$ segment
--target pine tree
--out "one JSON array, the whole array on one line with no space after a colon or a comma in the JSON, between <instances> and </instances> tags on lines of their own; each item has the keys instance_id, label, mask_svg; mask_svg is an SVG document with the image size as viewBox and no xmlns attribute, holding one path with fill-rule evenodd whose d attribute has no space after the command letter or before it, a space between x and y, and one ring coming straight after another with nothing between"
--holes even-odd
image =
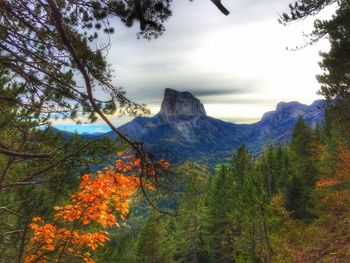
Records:
<instances>
[{"instance_id":1,"label":"pine tree","mask_svg":"<svg viewBox=\"0 0 350 263\"><path fill-rule=\"evenodd\" d=\"M234 152L231 161L228 166L224 165L221 166L213 183L209 198L210 230L212 236L210 241L211 245L211 254L214 262L232 262L237 257L236 252L240 250L241 244L241 237L244 223L240 214L239 203L240 194L244 186L245 182L250 175L252 168L252 159L245 146L243 145Z\"/></svg>"},{"instance_id":2,"label":"pine tree","mask_svg":"<svg viewBox=\"0 0 350 263\"><path fill-rule=\"evenodd\" d=\"M245 145L241 145L234 154L231 161L230 166L230 171L232 174L235 181L241 186L243 185L244 180L247 176L247 174L251 168L252 162L251 157Z\"/></svg>"},{"instance_id":3,"label":"pine tree","mask_svg":"<svg viewBox=\"0 0 350 263\"><path fill-rule=\"evenodd\" d=\"M313 140L312 131L305 122L301 116L295 126L291 143L290 148L293 170L289 180L286 199L286 208L291 211L293 211L293 215L297 218L307 219L312 217L313 211L312 213L313 208L312 193L314 189L318 173L316 168L315 155L313 151Z\"/></svg>"},{"instance_id":4,"label":"pine tree","mask_svg":"<svg viewBox=\"0 0 350 263\"><path fill-rule=\"evenodd\" d=\"M210 190L208 204L209 215L208 230L209 248L210 246L209 252L214 263L215 262L233 262L233 251L234 230L228 215L232 209L234 200L233 191L234 186L233 181L226 165L221 165L218 169L216 177L214 180Z\"/></svg>"},{"instance_id":5,"label":"pine tree","mask_svg":"<svg viewBox=\"0 0 350 263\"><path fill-rule=\"evenodd\" d=\"M207 262L208 256L205 251L205 245L204 241L206 233L204 226L205 214L207 212L206 205L206 193L208 188L209 176L208 172L198 165L194 164L188 164L184 167L187 171L186 176L187 180L184 195L183 195L176 219L176 231L175 235L176 251L175 259L179 262L191 262L195 263L202 262Z\"/></svg>"},{"instance_id":6,"label":"pine tree","mask_svg":"<svg viewBox=\"0 0 350 263\"><path fill-rule=\"evenodd\" d=\"M157 211L151 211L151 212L144 227L141 232L137 242L137 254L139 258L139 262L150 263L158 263L162 262L159 256L159 250L162 245L160 241L161 239L161 229L159 224L161 216Z\"/></svg>"},{"instance_id":7,"label":"pine tree","mask_svg":"<svg viewBox=\"0 0 350 263\"><path fill-rule=\"evenodd\" d=\"M328 102L328 113L331 117L331 123L335 126L343 140L347 143L349 148L350 142L350 125L349 127L350 119L350 92L349 88L350 80L349 76L350 72L350 58L348 54L350 53L350 0L299 0L290 5L290 13L281 15L280 21L286 24L317 14L323 9L337 2L335 14L329 19L316 19L314 25L314 29L307 40L308 44L313 44L323 38L328 38L331 47L329 51L320 53L322 59L319 64L323 73L317 76L317 80L321 85L320 94L324 95Z\"/></svg>"},{"instance_id":8,"label":"pine tree","mask_svg":"<svg viewBox=\"0 0 350 263\"><path fill-rule=\"evenodd\" d=\"M240 233L236 236L235 247L234 245L235 258L237 262L256 262L262 259L269 262L271 259L271 248L269 238L269 223L268 206L270 202L270 198L267 190L266 192L264 178L261 174L259 169L257 170L251 170L248 177L244 181L242 188L238 194L232 216L241 218L240 227Z\"/></svg>"},{"instance_id":9,"label":"pine tree","mask_svg":"<svg viewBox=\"0 0 350 263\"><path fill-rule=\"evenodd\" d=\"M288 179L291 173L291 164L290 157L289 157L287 149L285 147L279 146L275 154L276 154L276 173L277 181L276 183L278 191L279 191L285 194L286 192L287 187L288 183Z\"/></svg>"},{"instance_id":10,"label":"pine tree","mask_svg":"<svg viewBox=\"0 0 350 263\"><path fill-rule=\"evenodd\" d=\"M264 183L267 193L269 193L270 199L277 191L277 185L278 181L277 174L277 162L273 146L271 144L268 149L263 155L259 162L258 166L262 175L264 179Z\"/></svg>"}]
</instances>

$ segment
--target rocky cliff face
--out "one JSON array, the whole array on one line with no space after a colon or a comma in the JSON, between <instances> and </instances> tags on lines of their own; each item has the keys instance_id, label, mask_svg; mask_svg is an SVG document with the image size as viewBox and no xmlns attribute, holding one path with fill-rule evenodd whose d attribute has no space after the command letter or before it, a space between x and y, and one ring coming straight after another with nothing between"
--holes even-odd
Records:
<instances>
[{"instance_id":1,"label":"rocky cliff face","mask_svg":"<svg viewBox=\"0 0 350 263\"><path fill-rule=\"evenodd\" d=\"M164 98L161 106L160 115L165 118L172 117L189 117L198 118L206 115L204 107L200 100L195 97L189 92L181 92L171 89L165 89Z\"/></svg>"},{"instance_id":2,"label":"rocky cliff face","mask_svg":"<svg viewBox=\"0 0 350 263\"><path fill-rule=\"evenodd\" d=\"M181 92L171 89L165 89L164 96L160 111L158 115L160 118L182 137L183 141L190 143L196 138L196 134L194 132L199 125L200 127L200 123L206 116L206 112L204 107L200 100L195 97L189 92Z\"/></svg>"}]
</instances>

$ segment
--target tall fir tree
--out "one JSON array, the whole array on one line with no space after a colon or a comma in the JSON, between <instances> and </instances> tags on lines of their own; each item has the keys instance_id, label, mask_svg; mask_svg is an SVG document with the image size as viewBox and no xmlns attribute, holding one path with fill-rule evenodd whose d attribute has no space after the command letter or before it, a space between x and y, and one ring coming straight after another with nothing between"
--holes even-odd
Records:
<instances>
[{"instance_id":1,"label":"tall fir tree","mask_svg":"<svg viewBox=\"0 0 350 263\"><path fill-rule=\"evenodd\" d=\"M209 251L212 260L218 262L232 262L234 257L233 255L234 229L228 216L232 209L234 198L233 194L234 192L234 187L232 178L232 174L230 174L226 165L221 165L218 169L216 177L213 181L209 195L208 206L209 214L208 231L209 235L208 238L210 250Z\"/></svg>"},{"instance_id":2,"label":"tall fir tree","mask_svg":"<svg viewBox=\"0 0 350 263\"><path fill-rule=\"evenodd\" d=\"M185 168L187 169L186 178L186 188L182 198L176 221L176 230L175 237L176 250L175 259L179 262L190 262L195 263L204 262L208 262L208 255L205 248L205 240L207 233L204 224L206 217L207 210L206 203L206 194L209 184L209 175L206 169L196 164L186 164Z\"/></svg>"},{"instance_id":3,"label":"tall fir tree","mask_svg":"<svg viewBox=\"0 0 350 263\"><path fill-rule=\"evenodd\" d=\"M312 211L314 206L313 201L313 196L312 194L315 187L315 183L318 175L314 150L313 145L312 129L307 125L302 117L300 117L297 122L293 131L293 136L290 145L290 150L293 170L289 179L286 200L286 208L291 211L296 218L303 219L308 219L312 217L313 213Z\"/></svg>"},{"instance_id":4,"label":"tall fir tree","mask_svg":"<svg viewBox=\"0 0 350 263\"><path fill-rule=\"evenodd\" d=\"M161 229L160 224L161 215L156 211L152 211L149 215L146 223L144 227L140 233L137 243L137 247L136 249L139 262L148 263L158 263L162 262L161 260L159 251L162 245L160 241L161 239Z\"/></svg>"}]
</instances>

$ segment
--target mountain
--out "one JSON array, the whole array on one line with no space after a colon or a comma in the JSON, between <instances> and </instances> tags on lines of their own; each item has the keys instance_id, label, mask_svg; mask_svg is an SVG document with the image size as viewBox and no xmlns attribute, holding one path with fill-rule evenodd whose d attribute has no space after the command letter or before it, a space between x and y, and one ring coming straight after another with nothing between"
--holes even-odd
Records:
<instances>
[{"instance_id":1,"label":"mountain","mask_svg":"<svg viewBox=\"0 0 350 263\"><path fill-rule=\"evenodd\" d=\"M277 106L275 111L265 113L260 121L250 125L251 131L249 135L244 142L253 152L258 152L262 150L266 144L271 143L277 144L287 141L291 138L294 126L298 118L301 116L311 128L315 128L319 124L323 124L324 116L325 100L316 100L310 105L305 105L298 102L280 102Z\"/></svg>"},{"instance_id":2,"label":"mountain","mask_svg":"<svg viewBox=\"0 0 350 263\"><path fill-rule=\"evenodd\" d=\"M260 121L253 124L236 124L224 121L207 116L204 106L198 99L188 92L181 92L171 89L166 89L160 112L152 117L137 117L132 121L120 127L121 131L133 140L144 142L145 148L166 159L172 162L193 161L209 164L214 164L222 161L230 156L233 150L237 148L244 143L254 153L260 153L266 145L272 143L279 143L288 140L291 136L294 125L301 115L309 125L314 126L318 123L322 123L324 115L324 106L325 102L322 100L316 101L309 106L297 102L279 103L275 111L265 113ZM106 135L115 138L115 134L111 132Z\"/></svg>"}]
</instances>

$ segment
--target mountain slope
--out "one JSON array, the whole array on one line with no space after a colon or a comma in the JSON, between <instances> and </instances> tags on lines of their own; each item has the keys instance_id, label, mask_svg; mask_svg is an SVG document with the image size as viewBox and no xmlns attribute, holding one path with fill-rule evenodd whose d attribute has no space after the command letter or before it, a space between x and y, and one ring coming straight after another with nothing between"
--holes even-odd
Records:
<instances>
[{"instance_id":1,"label":"mountain slope","mask_svg":"<svg viewBox=\"0 0 350 263\"><path fill-rule=\"evenodd\" d=\"M267 143L281 143L287 141L291 138L294 126L299 117L303 117L307 124L313 128L315 128L318 124L322 124L324 117L325 100L316 100L310 105L305 105L298 102L282 102L278 104L275 111L265 113L260 121L251 125L251 132L244 142L253 151L261 151Z\"/></svg>"},{"instance_id":2,"label":"mountain slope","mask_svg":"<svg viewBox=\"0 0 350 263\"><path fill-rule=\"evenodd\" d=\"M205 116L200 117L195 120L183 117L172 117L165 119L162 115L158 114L151 118L138 117L131 122L121 127L120 130L134 140L140 141L144 142L144 146L149 150L161 155L171 161L180 162L184 160L191 161L201 161L205 162L209 161L220 160L220 158L228 156L233 148L237 148L250 131L242 125L238 125L226 122Z\"/></svg>"},{"instance_id":3,"label":"mountain slope","mask_svg":"<svg viewBox=\"0 0 350 263\"><path fill-rule=\"evenodd\" d=\"M146 149L152 151L157 155L167 159L172 162L193 161L212 164L219 162L230 156L233 150L243 143L254 153L259 153L268 143L279 143L288 140L291 136L294 125L301 115L309 125L314 126L318 123L322 123L324 115L324 101L320 100L315 102L309 106L297 102L283 103L279 103L275 111L265 113L261 121L253 124L236 124L223 121L207 116L203 104L189 92L180 92L170 89L166 89L160 112L153 117L137 117L132 121L120 127L121 131L134 140L143 142ZM111 132L106 135L113 138L116 136Z\"/></svg>"}]
</instances>

